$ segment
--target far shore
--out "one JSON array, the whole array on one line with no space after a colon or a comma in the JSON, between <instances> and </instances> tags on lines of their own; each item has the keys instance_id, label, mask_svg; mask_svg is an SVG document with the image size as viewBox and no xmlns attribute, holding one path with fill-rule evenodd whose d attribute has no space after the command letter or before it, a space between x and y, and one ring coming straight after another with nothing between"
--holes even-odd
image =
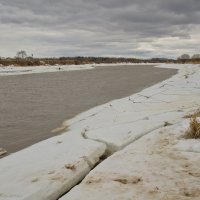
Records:
<instances>
[{"instance_id":1,"label":"far shore","mask_svg":"<svg viewBox=\"0 0 200 200\"><path fill-rule=\"evenodd\" d=\"M56 58L52 57L48 58L36 58L32 56L24 56L20 56L11 58L10 57L6 58L0 57L0 66L13 66L17 67L38 66L49 66L70 65L82 65L91 64L89 65L96 64L117 64L124 63L129 64L127 63L135 64L139 64L143 63L150 64L155 63L160 64L158 63L169 64L200 64L200 58L194 58L192 57L187 59L183 58L171 59L173 58L151 58L147 59L135 58L128 57L130 58L120 57L83 57L79 56L75 57L62 57Z\"/></svg>"}]
</instances>

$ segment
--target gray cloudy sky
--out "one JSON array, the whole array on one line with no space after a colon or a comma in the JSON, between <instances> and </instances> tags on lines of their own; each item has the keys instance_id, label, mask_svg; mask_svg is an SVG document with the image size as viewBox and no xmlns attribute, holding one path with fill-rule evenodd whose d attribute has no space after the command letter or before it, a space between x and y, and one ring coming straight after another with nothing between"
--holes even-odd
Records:
<instances>
[{"instance_id":1,"label":"gray cloudy sky","mask_svg":"<svg viewBox=\"0 0 200 200\"><path fill-rule=\"evenodd\" d=\"M155 57L160 56L175 57L183 53L187 53L192 54L200 51L200 0L0 0L0 56L14 56L18 50L24 49L29 54L33 53L36 56L113 56L138 57Z\"/></svg>"}]
</instances>

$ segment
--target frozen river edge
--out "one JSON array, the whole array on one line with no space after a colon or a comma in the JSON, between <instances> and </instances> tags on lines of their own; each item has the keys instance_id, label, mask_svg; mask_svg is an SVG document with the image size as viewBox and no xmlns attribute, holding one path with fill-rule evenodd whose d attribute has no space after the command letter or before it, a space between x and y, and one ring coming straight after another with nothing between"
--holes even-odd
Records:
<instances>
[{"instance_id":1,"label":"frozen river edge","mask_svg":"<svg viewBox=\"0 0 200 200\"><path fill-rule=\"evenodd\" d=\"M66 192L67 194L61 199L118 199L136 197L139 199L145 199L145 194L140 195L141 191L135 187L130 192L130 187L137 182L144 185L143 189L150 187L150 183L156 185L148 190L155 194L159 194L158 199L164 195L160 189L163 183L168 180L165 194L168 188L174 187L170 181L169 177L173 177L179 181L183 175L181 170L177 176L177 171L187 160L187 164L195 163L196 168L194 167L190 169L190 174L194 174L187 179L186 186L194 184L195 188L200 186L200 182L195 175L197 170L200 166L199 159L200 147L199 142L191 140L186 140L181 137L188 125L188 120L183 120L184 115L197 109L200 103L200 85L199 80L200 70L199 65L163 65L158 67L179 69L178 74L167 80L155 85L129 97L113 101L85 112L66 122L70 129L67 133L47 140L34 145L17 153L0 160L0 169L2 173L0 175L0 199L30 200L34 199L43 200L47 199L51 200L57 199ZM180 183L177 188L171 196L180 194L184 198L184 194L188 193L198 198L199 194L195 191L185 190L183 184ZM104 156L114 154L105 160L95 168L94 167ZM83 182L67 193L70 189L82 180L89 172L89 174ZM167 164L173 163L175 169L168 170ZM160 174L152 175L152 168L165 175ZM168 153L164 157L162 153L167 150ZM171 161L180 160L176 165ZM123 194L119 191L123 189ZM159 168L163 167L164 171ZM184 156L185 159L180 159Z\"/></svg>"}]
</instances>

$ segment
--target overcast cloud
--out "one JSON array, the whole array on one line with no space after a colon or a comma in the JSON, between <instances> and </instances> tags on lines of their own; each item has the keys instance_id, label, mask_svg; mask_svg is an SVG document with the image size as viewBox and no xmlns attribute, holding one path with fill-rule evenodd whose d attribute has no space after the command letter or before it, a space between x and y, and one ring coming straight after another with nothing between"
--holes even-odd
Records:
<instances>
[{"instance_id":1,"label":"overcast cloud","mask_svg":"<svg viewBox=\"0 0 200 200\"><path fill-rule=\"evenodd\" d=\"M15 56L17 50L25 49L29 55L33 53L36 57L47 56L113 56L136 57L175 57L183 53L200 53L200 0L103 0L0 0L0 56Z\"/></svg>"}]
</instances>

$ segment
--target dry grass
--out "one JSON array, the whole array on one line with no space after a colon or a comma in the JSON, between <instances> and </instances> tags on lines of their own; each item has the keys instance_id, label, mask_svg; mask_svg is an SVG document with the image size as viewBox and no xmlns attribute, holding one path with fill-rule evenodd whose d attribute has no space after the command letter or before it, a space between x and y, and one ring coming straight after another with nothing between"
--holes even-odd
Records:
<instances>
[{"instance_id":1,"label":"dry grass","mask_svg":"<svg viewBox=\"0 0 200 200\"><path fill-rule=\"evenodd\" d=\"M114 181L118 182L122 184L136 184L142 181L142 178L140 177L138 177L134 176L136 177L122 178L118 178L114 180Z\"/></svg>"},{"instance_id":2,"label":"dry grass","mask_svg":"<svg viewBox=\"0 0 200 200\"><path fill-rule=\"evenodd\" d=\"M5 149L1 148L0 149L0 156L5 155L7 152Z\"/></svg>"},{"instance_id":3,"label":"dry grass","mask_svg":"<svg viewBox=\"0 0 200 200\"><path fill-rule=\"evenodd\" d=\"M188 131L186 133L186 138L195 139L200 139L200 122L198 122L196 118L192 118L190 122L190 126Z\"/></svg>"},{"instance_id":4,"label":"dry grass","mask_svg":"<svg viewBox=\"0 0 200 200\"><path fill-rule=\"evenodd\" d=\"M190 118L194 119L195 118L200 117L200 109L198 109L195 113L186 115L186 116L183 117L185 118Z\"/></svg>"}]
</instances>

